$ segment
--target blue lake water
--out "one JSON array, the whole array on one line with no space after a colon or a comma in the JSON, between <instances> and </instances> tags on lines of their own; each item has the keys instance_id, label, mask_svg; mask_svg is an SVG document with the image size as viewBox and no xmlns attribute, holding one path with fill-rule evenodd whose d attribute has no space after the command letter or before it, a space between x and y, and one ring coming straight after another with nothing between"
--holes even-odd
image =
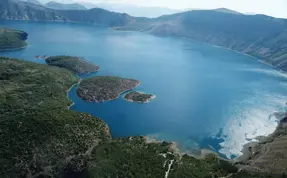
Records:
<instances>
[{"instance_id":1,"label":"blue lake water","mask_svg":"<svg viewBox=\"0 0 287 178\"><path fill-rule=\"evenodd\" d=\"M90 113L104 120L110 127L113 137L117 137L143 135L153 137L159 140L175 141L181 150L192 153L197 153L201 149L211 149L229 158L239 155L243 145L261 135L268 135L275 130L277 124L275 117L268 117L275 111L281 111L285 109L284 104L287 100L287 75L259 62L255 59L232 51L185 39L166 37L158 37L143 33L135 32L120 32L97 26L63 23L23 22L1 21L0 26L24 30L29 33L28 45L26 49L18 51L0 52L0 56L9 56L42 63L44 62L34 57L38 55L73 55L82 56L100 66L101 70L97 73L84 77L108 75L113 75L140 80L141 85L134 90L155 94L156 99L146 104L140 104L128 102L121 97L113 101L98 104L85 102L78 98L75 92L76 88L71 89L69 96L76 104L70 109L77 111Z\"/></svg>"}]
</instances>

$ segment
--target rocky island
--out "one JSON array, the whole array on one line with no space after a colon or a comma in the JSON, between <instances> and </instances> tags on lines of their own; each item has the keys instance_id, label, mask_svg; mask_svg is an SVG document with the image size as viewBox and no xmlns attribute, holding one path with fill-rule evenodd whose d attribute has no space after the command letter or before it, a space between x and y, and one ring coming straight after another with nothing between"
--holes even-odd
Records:
<instances>
[{"instance_id":1,"label":"rocky island","mask_svg":"<svg viewBox=\"0 0 287 178\"><path fill-rule=\"evenodd\" d=\"M82 80L77 90L77 95L81 98L86 101L93 102L102 102L106 101L113 100L119 97L121 93L133 89L139 85L140 83L139 81L132 79L127 79L118 77L110 76L98 76L96 77L90 78Z\"/></svg>"},{"instance_id":2,"label":"rocky island","mask_svg":"<svg viewBox=\"0 0 287 178\"><path fill-rule=\"evenodd\" d=\"M7 29L5 28L0 28L0 51L13 50L21 49L26 47L27 45L26 40L28 35L26 32L18 30Z\"/></svg>"},{"instance_id":3,"label":"rocky island","mask_svg":"<svg viewBox=\"0 0 287 178\"><path fill-rule=\"evenodd\" d=\"M60 67L65 68L74 72L77 74L81 74L95 72L99 70L100 68L100 67L94 64L84 60L84 58L75 56L50 56L52 57L47 57L45 60L48 65Z\"/></svg>"},{"instance_id":4,"label":"rocky island","mask_svg":"<svg viewBox=\"0 0 287 178\"><path fill-rule=\"evenodd\" d=\"M140 92L132 91L134 92L131 92L125 95L124 98L129 101L134 102L142 103L146 103L155 98L157 96L155 96L151 94L147 94Z\"/></svg>"}]
</instances>

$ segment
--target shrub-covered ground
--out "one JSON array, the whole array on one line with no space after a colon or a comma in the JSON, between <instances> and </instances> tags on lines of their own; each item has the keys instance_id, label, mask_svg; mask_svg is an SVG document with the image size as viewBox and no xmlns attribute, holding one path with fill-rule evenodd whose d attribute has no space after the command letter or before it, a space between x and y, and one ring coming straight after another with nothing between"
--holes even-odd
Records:
<instances>
[{"instance_id":1,"label":"shrub-covered ground","mask_svg":"<svg viewBox=\"0 0 287 178\"><path fill-rule=\"evenodd\" d=\"M165 142L149 142L143 137L132 137L117 139L112 139L108 128L104 122L88 114L70 111L66 108L72 103L66 97L67 90L78 80L72 72L65 69L56 67L0 57L0 178L50 178L55 177L74 178L78 177L83 178L112 178L116 177L123 178L165 178L185 178L239 177L282 177L281 173L276 176L262 173L252 173L244 171L237 172L238 170L234 165L211 154L202 159L197 159L187 155L181 155L174 150L171 143Z\"/></svg>"},{"instance_id":2,"label":"shrub-covered ground","mask_svg":"<svg viewBox=\"0 0 287 178\"><path fill-rule=\"evenodd\" d=\"M155 97L151 94L147 94L134 91L132 92L131 92L125 95L124 98L130 101L141 103L149 102L150 100L154 98Z\"/></svg>"},{"instance_id":3,"label":"shrub-covered ground","mask_svg":"<svg viewBox=\"0 0 287 178\"><path fill-rule=\"evenodd\" d=\"M110 76L98 76L96 77L90 78L82 80L77 90L77 95L83 99L84 100L92 102L102 102L104 101L116 99L120 94L124 92L132 89L136 87L139 83L139 81L132 79L127 79L118 77Z\"/></svg>"},{"instance_id":4,"label":"shrub-covered ground","mask_svg":"<svg viewBox=\"0 0 287 178\"><path fill-rule=\"evenodd\" d=\"M78 81L69 70L26 62L14 59L0 58L0 159L0 177L26 177L38 175L48 175L59 176L69 162L75 169L81 170L85 166L81 159L87 150L102 141L110 138L109 133L106 132L106 124L100 120L88 114L78 113L67 110L67 106L72 103L66 98L66 92L72 84Z\"/></svg>"},{"instance_id":5,"label":"shrub-covered ground","mask_svg":"<svg viewBox=\"0 0 287 178\"><path fill-rule=\"evenodd\" d=\"M15 49L22 48L28 45L25 40L26 40L28 35L27 33L22 31L9 29L1 28L0 29L0 51L5 50Z\"/></svg>"},{"instance_id":6,"label":"shrub-covered ground","mask_svg":"<svg viewBox=\"0 0 287 178\"><path fill-rule=\"evenodd\" d=\"M75 56L50 56L52 57L48 57L45 59L48 65L55 66L64 68L68 69L77 74L81 74L95 72L99 70L100 68L100 67L94 64L84 60L83 58Z\"/></svg>"}]
</instances>

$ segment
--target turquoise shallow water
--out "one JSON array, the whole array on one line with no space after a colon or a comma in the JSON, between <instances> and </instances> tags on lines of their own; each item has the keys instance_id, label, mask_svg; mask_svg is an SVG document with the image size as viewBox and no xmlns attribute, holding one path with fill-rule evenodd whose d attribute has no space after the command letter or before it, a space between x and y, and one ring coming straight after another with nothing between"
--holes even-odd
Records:
<instances>
[{"instance_id":1,"label":"turquoise shallow water","mask_svg":"<svg viewBox=\"0 0 287 178\"><path fill-rule=\"evenodd\" d=\"M97 26L61 23L23 22L2 21L0 26L24 30L29 33L28 48L19 51L1 52L0 55L20 58L27 60L43 63L40 59L35 59L35 55L73 55L82 56L100 66L101 70L97 73L82 77L89 77L95 75L115 75L139 80L142 84L135 90L156 94L156 99L147 104L138 104L125 101L122 97L113 101L98 104L85 102L78 98L73 87L68 96L76 103L71 109L78 111L90 113L103 119L109 126L114 137L142 135L153 137L159 140L166 140L175 141L180 149L192 153L198 153L200 149L211 149L226 157L231 158L239 155L243 145L260 135L267 135L273 132L277 124L275 118L269 116L275 111L281 111L285 109L284 104L287 99L287 75L259 62L252 58L232 51L185 39L165 37L159 37L137 32L120 32Z\"/></svg>"}]
</instances>

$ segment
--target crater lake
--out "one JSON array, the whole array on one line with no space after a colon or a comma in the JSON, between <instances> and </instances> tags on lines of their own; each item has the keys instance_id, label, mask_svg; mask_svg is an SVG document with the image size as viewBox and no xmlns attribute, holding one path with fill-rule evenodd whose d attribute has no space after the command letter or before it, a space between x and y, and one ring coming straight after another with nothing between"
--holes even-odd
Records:
<instances>
[{"instance_id":1,"label":"crater lake","mask_svg":"<svg viewBox=\"0 0 287 178\"><path fill-rule=\"evenodd\" d=\"M111 75L139 80L141 84L134 90L156 95L155 99L148 103L140 104L126 101L122 96L115 100L102 103L89 103L82 100L76 94L76 86L69 92L68 97L75 103L70 110L89 113L105 121L110 128L113 137L119 137L143 135L158 140L176 141L178 148L182 151L198 155L202 149L212 150L227 158L233 158L240 155L243 145L251 141L256 141L256 136L265 136L273 132L277 125L277 120L272 114L277 111L282 111L286 109L285 103L287 99L287 75L249 56L207 44L182 38L166 37L160 37L138 32L121 32L99 26L67 23L54 23L15 21L1 21L0 26L22 30L28 33L28 48L17 51L0 52L1 56L14 57L45 64L44 60L36 59L35 55L67 55L80 56L102 67L99 72L79 77L84 77Z\"/></svg>"}]
</instances>

